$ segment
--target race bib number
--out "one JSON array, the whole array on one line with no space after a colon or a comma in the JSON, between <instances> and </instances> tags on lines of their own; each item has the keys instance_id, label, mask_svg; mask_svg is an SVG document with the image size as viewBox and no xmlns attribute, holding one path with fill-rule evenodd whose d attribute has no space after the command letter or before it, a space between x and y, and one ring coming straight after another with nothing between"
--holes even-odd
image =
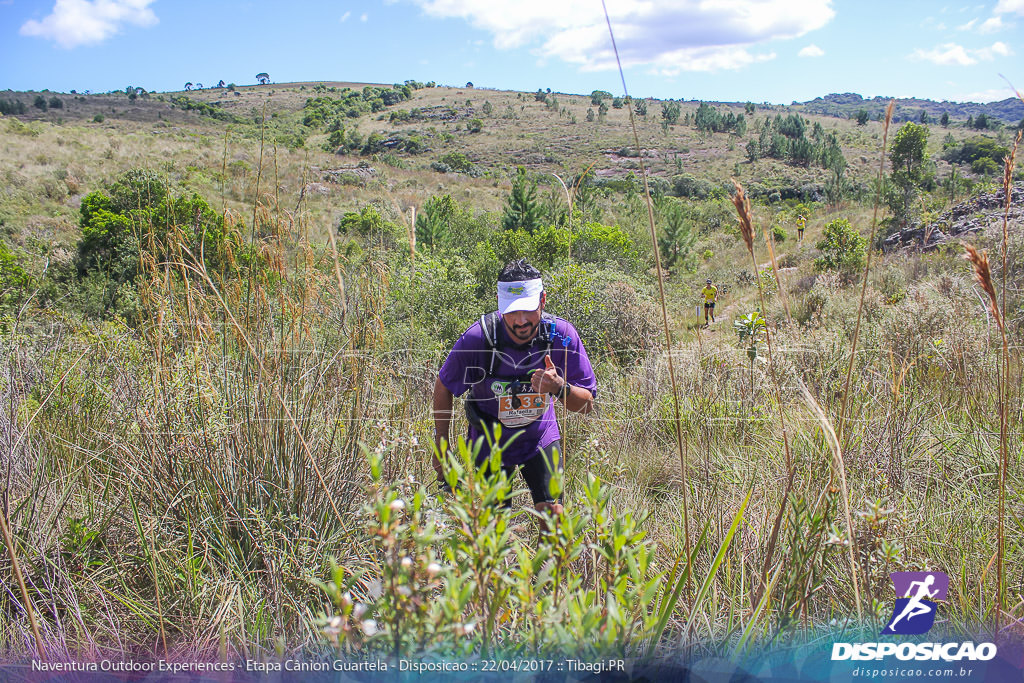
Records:
<instances>
[{"instance_id":1,"label":"race bib number","mask_svg":"<svg viewBox=\"0 0 1024 683\"><path fill-rule=\"evenodd\" d=\"M495 393L498 403L498 419L504 425L510 427L521 427L527 425L541 417L545 412L548 406L548 398L546 394L534 393L518 393L514 395L507 393L509 389L508 384L503 382L499 383L495 382Z\"/></svg>"}]
</instances>

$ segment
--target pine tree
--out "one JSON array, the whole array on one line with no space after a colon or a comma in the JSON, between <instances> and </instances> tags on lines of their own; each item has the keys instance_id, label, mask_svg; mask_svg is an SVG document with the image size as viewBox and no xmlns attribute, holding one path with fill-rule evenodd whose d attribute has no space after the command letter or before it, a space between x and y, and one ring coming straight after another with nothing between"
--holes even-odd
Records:
<instances>
[{"instance_id":1,"label":"pine tree","mask_svg":"<svg viewBox=\"0 0 1024 683\"><path fill-rule=\"evenodd\" d=\"M513 183L511 193L507 200L502 223L503 228L507 230L524 229L530 232L540 226L542 210L536 199L536 183L529 180L524 168L519 167Z\"/></svg>"},{"instance_id":2,"label":"pine tree","mask_svg":"<svg viewBox=\"0 0 1024 683\"><path fill-rule=\"evenodd\" d=\"M450 195L446 195L430 198L425 204L422 210L417 214L415 228L417 245L432 251L440 244L449 239L452 222L459 211L458 205Z\"/></svg>"},{"instance_id":3,"label":"pine tree","mask_svg":"<svg viewBox=\"0 0 1024 683\"><path fill-rule=\"evenodd\" d=\"M685 220L681 207L676 204L670 204L665 211L665 222L663 235L658 239L658 245L664 264L670 268L684 263L696 239L696 234L689 222Z\"/></svg>"}]
</instances>

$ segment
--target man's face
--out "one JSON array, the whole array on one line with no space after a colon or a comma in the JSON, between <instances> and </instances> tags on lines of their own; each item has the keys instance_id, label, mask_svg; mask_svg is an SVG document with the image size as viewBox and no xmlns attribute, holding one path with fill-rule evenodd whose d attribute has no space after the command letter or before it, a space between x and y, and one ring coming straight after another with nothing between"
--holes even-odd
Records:
<instances>
[{"instance_id":1,"label":"man's face","mask_svg":"<svg viewBox=\"0 0 1024 683\"><path fill-rule=\"evenodd\" d=\"M521 345L529 342L536 336L544 307L547 294L541 292L540 304L539 308L533 311L517 311L503 314L502 319L509 335L516 344Z\"/></svg>"}]
</instances>

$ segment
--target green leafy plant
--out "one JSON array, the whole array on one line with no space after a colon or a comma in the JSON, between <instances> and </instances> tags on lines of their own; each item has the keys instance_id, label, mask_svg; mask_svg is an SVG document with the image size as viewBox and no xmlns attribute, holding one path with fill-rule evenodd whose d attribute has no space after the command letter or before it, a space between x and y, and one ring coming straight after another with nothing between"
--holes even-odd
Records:
<instances>
[{"instance_id":1,"label":"green leafy plant","mask_svg":"<svg viewBox=\"0 0 1024 683\"><path fill-rule=\"evenodd\" d=\"M502 227L506 230L524 229L529 233L539 227L541 220L542 208L536 198L536 182L529 178L524 168L519 167L513 180L511 192L506 201L502 223Z\"/></svg>"},{"instance_id":2,"label":"green leafy plant","mask_svg":"<svg viewBox=\"0 0 1024 683\"><path fill-rule=\"evenodd\" d=\"M733 322L733 327L738 335L740 344L747 344L746 353L749 361L751 400L753 400L753 367L760 354L759 344L764 340L767 334L767 329L765 320L759 311L755 311L749 314L742 316Z\"/></svg>"},{"instance_id":3,"label":"green leafy plant","mask_svg":"<svg viewBox=\"0 0 1024 683\"><path fill-rule=\"evenodd\" d=\"M862 269L866 257L867 239L859 234L846 219L839 218L832 221L825 226L822 239L815 245L822 253L820 257L815 260L815 266L820 270L835 270L849 273Z\"/></svg>"}]
</instances>

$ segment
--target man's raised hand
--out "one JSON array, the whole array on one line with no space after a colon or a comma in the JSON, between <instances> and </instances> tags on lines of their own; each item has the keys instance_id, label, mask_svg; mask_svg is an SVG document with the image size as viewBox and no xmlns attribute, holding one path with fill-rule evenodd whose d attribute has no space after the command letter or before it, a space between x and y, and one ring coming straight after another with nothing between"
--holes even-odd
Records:
<instances>
[{"instance_id":1,"label":"man's raised hand","mask_svg":"<svg viewBox=\"0 0 1024 683\"><path fill-rule=\"evenodd\" d=\"M565 381L559 377L550 355L545 355L545 367L543 371L538 370L531 375L531 384L534 391L538 393L546 393L557 394L561 389Z\"/></svg>"}]
</instances>

